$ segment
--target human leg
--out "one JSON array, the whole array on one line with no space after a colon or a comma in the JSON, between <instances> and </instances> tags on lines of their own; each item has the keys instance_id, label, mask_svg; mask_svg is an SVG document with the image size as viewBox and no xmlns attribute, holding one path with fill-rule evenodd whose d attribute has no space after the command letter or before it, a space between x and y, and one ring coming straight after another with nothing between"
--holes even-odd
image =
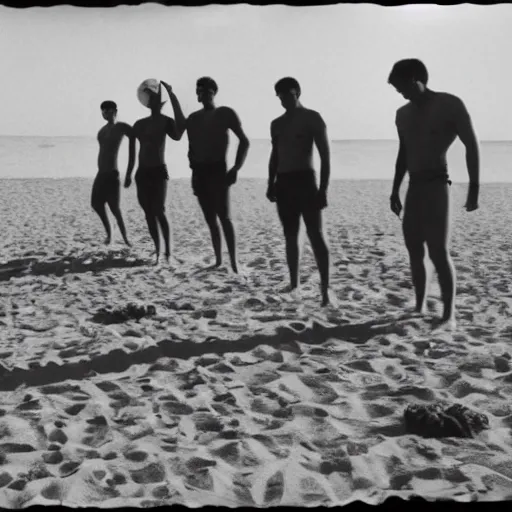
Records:
<instances>
[{"instance_id":1,"label":"human leg","mask_svg":"<svg viewBox=\"0 0 512 512\"><path fill-rule=\"evenodd\" d=\"M107 235L105 242L108 245L111 241L111 228L105 206L106 201L105 194L103 189L104 185L103 180L101 175L97 175L94 181L92 189L91 198L91 206L96 213L97 213L101 220Z\"/></svg>"},{"instance_id":2,"label":"human leg","mask_svg":"<svg viewBox=\"0 0 512 512\"><path fill-rule=\"evenodd\" d=\"M454 322L455 318L455 300L456 280L455 271L449 251L451 234L450 217L450 194L449 185L444 183L434 183L429 185L426 191L426 199L428 199L429 210L425 220L425 229L426 241L430 258L438 275L443 305L443 314L441 320L443 322Z\"/></svg>"},{"instance_id":3,"label":"human leg","mask_svg":"<svg viewBox=\"0 0 512 512\"><path fill-rule=\"evenodd\" d=\"M320 275L322 299L322 306L329 304L329 250L323 234L322 223L322 211L317 208L308 208L303 211L303 216L307 232L312 248Z\"/></svg>"},{"instance_id":4,"label":"human leg","mask_svg":"<svg viewBox=\"0 0 512 512\"><path fill-rule=\"evenodd\" d=\"M125 243L129 246L131 245L128 239L125 226L120 207L120 184L118 174L112 181L107 202L112 213L116 220L120 230L122 236Z\"/></svg>"},{"instance_id":5,"label":"human leg","mask_svg":"<svg viewBox=\"0 0 512 512\"><path fill-rule=\"evenodd\" d=\"M415 291L416 303L415 311L421 314L425 312L426 304L426 296L428 277L425 265L425 241L423 227L423 218L422 211L424 199L418 186L409 186L405 202L405 209L403 223L403 232L405 244L409 254L411 273L413 285Z\"/></svg>"},{"instance_id":6,"label":"human leg","mask_svg":"<svg viewBox=\"0 0 512 512\"><path fill-rule=\"evenodd\" d=\"M220 221L223 230L230 259L231 267L234 273L238 273L238 268L236 250L236 235L230 213L230 203L229 188L222 185L218 189L215 196L216 202L216 214Z\"/></svg>"},{"instance_id":7,"label":"human leg","mask_svg":"<svg viewBox=\"0 0 512 512\"><path fill-rule=\"evenodd\" d=\"M143 210L145 215L149 233L154 243L157 264L159 260L160 248L160 243L158 229L157 220L152 207L151 206L151 189L148 190L148 185L147 181L143 179L139 179L137 182L137 197L140 205Z\"/></svg>"},{"instance_id":8,"label":"human leg","mask_svg":"<svg viewBox=\"0 0 512 512\"><path fill-rule=\"evenodd\" d=\"M300 210L294 202L286 189L282 187L277 186L276 199L278 213L282 226L285 238L286 256L290 279L290 286L292 290L297 289L299 281L298 277L299 271L299 246L298 242L300 226L300 220L301 214Z\"/></svg>"}]
</instances>

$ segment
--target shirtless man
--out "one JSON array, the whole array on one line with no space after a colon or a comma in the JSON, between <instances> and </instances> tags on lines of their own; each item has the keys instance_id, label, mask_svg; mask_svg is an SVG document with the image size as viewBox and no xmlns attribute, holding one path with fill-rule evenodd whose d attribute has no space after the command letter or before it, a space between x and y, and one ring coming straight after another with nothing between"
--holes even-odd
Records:
<instances>
[{"instance_id":1,"label":"shirtless man","mask_svg":"<svg viewBox=\"0 0 512 512\"><path fill-rule=\"evenodd\" d=\"M196 81L196 91L198 102L202 103L203 108L191 114L186 121L186 126L189 142L188 156L192 173L192 189L197 198L210 232L215 258L214 269L222 265L222 242L217 220L218 218L223 230L233 272L238 273L235 233L230 214L229 188L237 181L237 176L247 156L249 145L249 141L242 128L240 120L234 110L224 106L216 107L214 101L219 87L211 77L202 77ZM226 160L229 138L229 129L238 137L239 143L234 166L228 170Z\"/></svg>"},{"instance_id":2,"label":"shirtless man","mask_svg":"<svg viewBox=\"0 0 512 512\"><path fill-rule=\"evenodd\" d=\"M111 227L104 204L108 204L110 209L116 220L125 243L130 246L120 208L120 182L117 162L119 149L122 139L125 134L129 139L129 156L127 176L132 173L135 157L135 143L131 127L127 124L122 122L116 122L117 106L114 101L103 101L100 107L103 117L108 123L99 130L97 138L100 146L98 158L98 171L93 184L91 198L91 206L99 216L105 228L107 236L104 242L108 245L111 241Z\"/></svg>"},{"instance_id":3,"label":"shirtless man","mask_svg":"<svg viewBox=\"0 0 512 512\"><path fill-rule=\"evenodd\" d=\"M157 94L149 89L146 90L150 98L149 106L151 113L149 117L140 119L133 125L133 131L140 144L139 155L139 165L135 177L138 201L144 212L149 231L154 243L156 257L155 264L159 263L160 247L158 224L161 229L165 245L165 256L168 263L170 258L170 228L165 212L165 204L167 188L167 182L169 177L165 160L165 151L166 135L177 141L185 121L179 102L170 85L162 81L161 83L168 92L176 119L176 121L168 116L161 114L161 109L165 102L161 101L161 91ZM131 171L126 178L125 186L129 187L131 183Z\"/></svg>"},{"instance_id":4,"label":"shirtless man","mask_svg":"<svg viewBox=\"0 0 512 512\"><path fill-rule=\"evenodd\" d=\"M322 307L330 304L329 289L329 251L322 232L322 211L327 205L327 191L330 173L330 153L325 122L318 112L303 107L299 100L301 92L299 83L293 78L288 77L280 80L275 84L275 90L286 112L271 123L272 149L269 164L269 175L267 197L271 202L276 202L285 237L287 260L291 283L289 291L298 290L299 256L298 238L301 218L303 218L320 274L321 283ZM317 147L321 158L320 185L318 189L313 164L313 142Z\"/></svg>"},{"instance_id":5,"label":"shirtless man","mask_svg":"<svg viewBox=\"0 0 512 512\"><path fill-rule=\"evenodd\" d=\"M400 142L390 203L391 209L398 217L402 209L399 194L399 190L406 171L409 171L409 186L405 201L405 212L403 220L403 230L406 247L409 253L413 285L416 296L416 312L422 315L425 311L428 278L425 266L425 242L431 260L438 274L444 309L442 317L436 324L440 328L455 328L455 272L449 252L450 238L450 181L448 175L446 153L458 135L466 149L466 159L469 178L469 187L465 207L468 212L478 209L479 181L479 147L470 117L463 102L456 96L442 92L435 92L427 88L428 73L424 64L415 58L396 62L387 81L409 102L397 110L396 123Z\"/></svg>"}]
</instances>

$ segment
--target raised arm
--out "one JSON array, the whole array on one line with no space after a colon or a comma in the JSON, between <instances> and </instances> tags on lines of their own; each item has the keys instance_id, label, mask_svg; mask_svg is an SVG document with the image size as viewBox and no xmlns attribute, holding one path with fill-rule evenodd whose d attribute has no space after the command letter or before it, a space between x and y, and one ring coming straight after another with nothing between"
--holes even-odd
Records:
<instances>
[{"instance_id":1,"label":"raised arm","mask_svg":"<svg viewBox=\"0 0 512 512\"><path fill-rule=\"evenodd\" d=\"M166 124L165 126L166 130L166 134L174 140L178 141L181 139L182 133L180 133L177 127L177 124L174 119L171 118L166 116Z\"/></svg>"},{"instance_id":2,"label":"raised arm","mask_svg":"<svg viewBox=\"0 0 512 512\"><path fill-rule=\"evenodd\" d=\"M319 153L321 165L320 174L320 194L326 194L329 183L330 175L330 149L326 125L321 116L318 113L314 126L314 141L317 147Z\"/></svg>"},{"instance_id":3,"label":"raised arm","mask_svg":"<svg viewBox=\"0 0 512 512\"><path fill-rule=\"evenodd\" d=\"M175 140L180 140L182 136L186 129L186 119L183 113L179 102L177 97L172 90L172 86L163 81L161 83L167 91L170 99L174 114L175 120L175 124L174 131L173 135L168 134Z\"/></svg>"},{"instance_id":4,"label":"raised arm","mask_svg":"<svg viewBox=\"0 0 512 512\"><path fill-rule=\"evenodd\" d=\"M469 185L466 205L465 206L468 211L472 211L478 209L478 203L480 176L480 166L479 147L477 139L470 116L462 100L457 97L454 101L454 121L457 135L466 148L466 162L469 178Z\"/></svg>"}]
</instances>

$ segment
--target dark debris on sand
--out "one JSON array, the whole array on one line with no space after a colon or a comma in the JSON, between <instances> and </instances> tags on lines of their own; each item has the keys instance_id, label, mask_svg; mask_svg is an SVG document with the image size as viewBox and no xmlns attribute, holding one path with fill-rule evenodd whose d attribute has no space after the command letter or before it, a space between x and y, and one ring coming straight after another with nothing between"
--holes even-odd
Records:
<instances>
[{"instance_id":1,"label":"dark debris on sand","mask_svg":"<svg viewBox=\"0 0 512 512\"><path fill-rule=\"evenodd\" d=\"M110 308L102 308L98 310L96 314L92 317L92 321L98 323L107 324L105 325L122 323L130 320L134 320L138 321L145 317L156 316L156 309L154 305L143 306L139 306L134 303L131 303L121 308L114 309Z\"/></svg>"},{"instance_id":2,"label":"dark debris on sand","mask_svg":"<svg viewBox=\"0 0 512 512\"><path fill-rule=\"evenodd\" d=\"M411 434L419 435L426 438L435 438L452 437L471 438L483 430L489 428L489 421L487 416L481 413L478 413L460 404L455 404L443 407L439 404L421 405L414 404L408 406L404 413L404 418L406 431Z\"/></svg>"}]
</instances>

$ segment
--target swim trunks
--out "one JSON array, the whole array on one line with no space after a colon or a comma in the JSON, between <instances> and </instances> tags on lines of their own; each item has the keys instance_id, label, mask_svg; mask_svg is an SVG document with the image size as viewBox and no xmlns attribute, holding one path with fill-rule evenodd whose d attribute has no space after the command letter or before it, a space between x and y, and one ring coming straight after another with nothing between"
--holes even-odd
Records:
<instances>
[{"instance_id":1,"label":"swim trunks","mask_svg":"<svg viewBox=\"0 0 512 512\"><path fill-rule=\"evenodd\" d=\"M137 188L137 195L139 203L145 212L151 211L156 214L165 212L165 203L167 188L167 183L169 176L166 165L162 165L149 167L143 166L139 167L135 175L135 180Z\"/></svg>"},{"instance_id":2,"label":"swim trunks","mask_svg":"<svg viewBox=\"0 0 512 512\"><path fill-rule=\"evenodd\" d=\"M275 188L276 200L279 210L300 213L308 210L317 209L316 201L318 190L315 171L311 170L301 170L299 171L280 173L277 174Z\"/></svg>"},{"instance_id":3,"label":"swim trunks","mask_svg":"<svg viewBox=\"0 0 512 512\"><path fill-rule=\"evenodd\" d=\"M116 201L119 197L120 186L119 171L115 169L114 170L98 172L94 180L92 189L91 202L95 204L103 204L112 201Z\"/></svg>"},{"instance_id":4,"label":"swim trunks","mask_svg":"<svg viewBox=\"0 0 512 512\"><path fill-rule=\"evenodd\" d=\"M192 170L192 189L195 196L202 197L214 194L224 193L225 189L227 189L226 174L227 176L227 166L225 162L202 163L191 163L190 166Z\"/></svg>"},{"instance_id":5,"label":"swim trunks","mask_svg":"<svg viewBox=\"0 0 512 512\"><path fill-rule=\"evenodd\" d=\"M227 166L225 162L195 163L191 162L192 176L192 189L194 194L197 197L201 207L206 214L216 214L220 217L229 218L229 187L227 183Z\"/></svg>"}]
</instances>

